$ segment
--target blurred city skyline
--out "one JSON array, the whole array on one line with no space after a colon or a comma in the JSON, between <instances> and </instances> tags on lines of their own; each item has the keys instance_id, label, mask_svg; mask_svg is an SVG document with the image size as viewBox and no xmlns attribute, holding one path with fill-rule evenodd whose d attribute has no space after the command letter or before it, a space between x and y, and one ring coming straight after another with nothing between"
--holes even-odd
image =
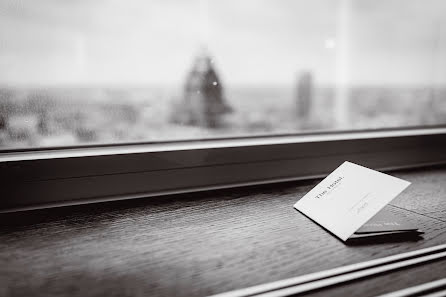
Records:
<instances>
[{"instance_id":1,"label":"blurred city skyline","mask_svg":"<svg viewBox=\"0 0 446 297\"><path fill-rule=\"evenodd\" d=\"M339 52L347 47L339 41L347 42L348 54L347 61L348 83L355 85L446 85L446 28L443 15L446 10L446 2L441 0L368 0L356 1L348 0L276 1L268 0L220 1L150 0L114 1L0 0L0 85L29 85L44 86L77 85L144 85L148 84L181 85L194 58L204 45L215 59L215 66L226 86L243 85L295 85L299 71L310 71L318 84L339 84ZM348 18L347 27L341 25Z\"/></svg>"}]
</instances>

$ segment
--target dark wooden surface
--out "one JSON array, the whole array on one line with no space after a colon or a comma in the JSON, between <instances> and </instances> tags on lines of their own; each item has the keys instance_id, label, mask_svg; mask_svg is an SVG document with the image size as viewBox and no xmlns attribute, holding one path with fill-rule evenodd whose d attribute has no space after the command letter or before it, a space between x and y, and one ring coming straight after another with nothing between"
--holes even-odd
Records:
<instances>
[{"instance_id":1,"label":"dark wooden surface","mask_svg":"<svg viewBox=\"0 0 446 297\"><path fill-rule=\"evenodd\" d=\"M293 209L292 205L319 181L310 181L145 199L0 215L0 296L201 296L263 283L431 246L446 242L446 168L437 167L391 173L414 183L388 206L391 211L414 221L425 233L424 238L417 241L377 242L351 246L346 245ZM322 296L371 296L446 276L446 260L432 263L313 293Z\"/></svg>"}]
</instances>

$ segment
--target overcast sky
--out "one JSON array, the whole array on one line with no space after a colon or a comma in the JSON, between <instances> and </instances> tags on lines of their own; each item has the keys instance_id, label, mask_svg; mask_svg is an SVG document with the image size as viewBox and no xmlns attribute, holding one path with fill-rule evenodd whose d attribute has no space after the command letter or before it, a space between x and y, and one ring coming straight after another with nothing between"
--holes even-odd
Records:
<instances>
[{"instance_id":1,"label":"overcast sky","mask_svg":"<svg viewBox=\"0 0 446 297\"><path fill-rule=\"evenodd\" d=\"M340 67L347 67L344 73L351 84L446 84L446 0L219 0L0 0L0 84L41 84L45 85L88 84L178 84L182 82L196 55L205 44L214 57L215 64L225 84L236 85L293 84L299 71L311 70L317 82L324 84L336 83ZM347 51L348 62L341 56L340 51ZM342 15L347 20L342 27Z\"/></svg>"}]
</instances>

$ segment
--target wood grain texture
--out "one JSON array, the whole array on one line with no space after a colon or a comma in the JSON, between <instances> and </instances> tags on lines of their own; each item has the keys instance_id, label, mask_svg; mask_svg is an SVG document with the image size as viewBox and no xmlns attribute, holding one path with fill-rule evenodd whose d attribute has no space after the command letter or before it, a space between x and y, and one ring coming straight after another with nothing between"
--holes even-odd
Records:
<instances>
[{"instance_id":1,"label":"wood grain texture","mask_svg":"<svg viewBox=\"0 0 446 297\"><path fill-rule=\"evenodd\" d=\"M292 205L316 184L317 180L229 190L79 206L2 215L0 217L0 296L202 296L272 281L430 246L446 242L446 197L446 167L392 173L413 183L410 188L388 206L392 212L415 221L418 227L426 232L423 239L416 241L377 242L348 246L293 209ZM446 260L433 263L330 289L330 296L362 295L370 296L446 276ZM326 289L313 295L328 295Z\"/></svg>"}]
</instances>

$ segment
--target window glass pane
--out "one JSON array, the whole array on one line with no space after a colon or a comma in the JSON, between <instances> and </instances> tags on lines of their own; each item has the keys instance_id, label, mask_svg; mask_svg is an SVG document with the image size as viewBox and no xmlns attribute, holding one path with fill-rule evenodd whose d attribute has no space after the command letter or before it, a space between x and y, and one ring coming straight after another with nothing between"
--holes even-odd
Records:
<instances>
[{"instance_id":1,"label":"window glass pane","mask_svg":"<svg viewBox=\"0 0 446 297\"><path fill-rule=\"evenodd\" d=\"M133 0L125 1L103 0L98 1L82 0L0 0L0 148L44 147L104 143L137 142L333 130L366 129L446 124L446 0L237 0Z\"/></svg>"}]
</instances>

